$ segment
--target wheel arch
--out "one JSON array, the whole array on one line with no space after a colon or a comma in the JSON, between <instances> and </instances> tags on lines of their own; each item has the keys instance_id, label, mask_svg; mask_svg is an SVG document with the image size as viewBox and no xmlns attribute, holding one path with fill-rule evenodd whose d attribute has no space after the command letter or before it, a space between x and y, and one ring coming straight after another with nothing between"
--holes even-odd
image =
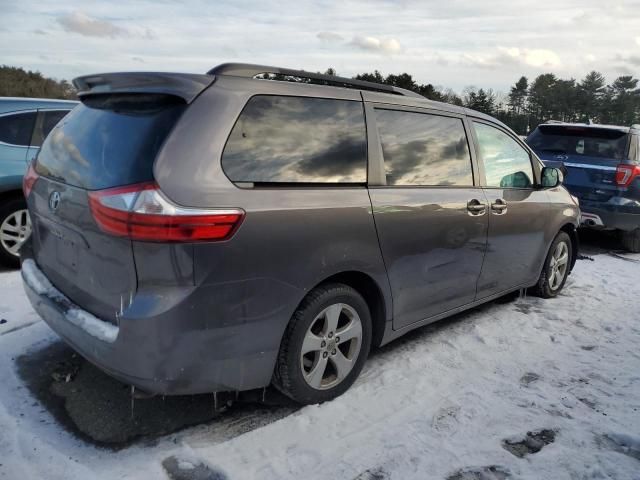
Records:
<instances>
[{"instance_id":1,"label":"wheel arch","mask_svg":"<svg viewBox=\"0 0 640 480\"><path fill-rule=\"evenodd\" d=\"M372 276L360 271L351 270L337 273L330 276L322 280L309 291L311 291L323 285L334 283L339 283L347 285L356 290L365 300L370 310L372 322L372 346L379 346L382 342L387 324L387 302L382 289Z\"/></svg>"},{"instance_id":2,"label":"wheel arch","mask_svg":"<svg viewBox=\"0 0 640 480\"><path fill-rule=\"evenodd\" d=\"M565 223L559 230L567 233L571 240L572 246L572 255L570 267L570 271L573 269L577 260L579 249L579 239L578 235L577 230L574 224L570 223Z\"/></svg>"}]
</instances>

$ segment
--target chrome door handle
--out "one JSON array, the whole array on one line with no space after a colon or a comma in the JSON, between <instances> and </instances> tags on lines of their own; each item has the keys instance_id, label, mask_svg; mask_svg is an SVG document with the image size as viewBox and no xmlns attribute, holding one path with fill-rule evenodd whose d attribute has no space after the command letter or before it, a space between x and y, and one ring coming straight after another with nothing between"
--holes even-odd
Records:
<instances>
[{"instance_id":1,"label":"chrome door handle","mask_svg":"<svg viewBox=\"0 0 640 480\"><path fill-rule=\"evenodd\" d=\"M486 204L482 203L478 199L473 199L467 202L467 209L469 214L473 216L483 216L486 212Z\"/></svg>"},{"instance_id":2,"label":"chrome door handle","mask_svg":"<svg viewBox=\"0 0 640 480\"><path fill-rule=\"evenodd\" d=\"M500 215L506 213L507 209L507 204L505 200L501 198L497 198L491 205L491 209L494 214Z\"/></svg>"}]
</instances>

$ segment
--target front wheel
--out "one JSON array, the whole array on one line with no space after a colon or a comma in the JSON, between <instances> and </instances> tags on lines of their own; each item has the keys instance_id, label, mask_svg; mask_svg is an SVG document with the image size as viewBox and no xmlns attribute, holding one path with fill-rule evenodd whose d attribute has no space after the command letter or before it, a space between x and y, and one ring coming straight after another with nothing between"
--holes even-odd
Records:
<instances>
[{"instance_id":1,"label":"front wheel","mask_svg":"<svg viewBox=\"0 0 640 480\"><path fill-rule=\"evenodd\" d=\"M330 400L344 393L353 383L360 373L368 355L371 341L371 316L366 302L356 290L344 284L331 284L314 289L305 299L293 316L283 338L274 375L274 386L300 404L312 404Z\"/></svg>"},{"instance_id":2,"label":"front wheel","mask_svg":"<svg viewBox=\"0 0 640 480\"><path fill-rule=\"evenodd\" d=\"M31 234L31 224L25 200L22 198L13 198L0 206L0 263L5 266L10 267L18 267L20 262L20 248Z\"/></svg>"},{"instance_id":3,"label":"front wheel","mask_svg":"<svg viewBox=\"0 0 640 480\"><path fill-rule=\"evenodd\" d=\"M564 286L570 270L572 255L572 245L571 240L568 234L564 232L560 232L556 237L552 243L545 261L544 267L537 283L534 288L534 293L543 298L551 298L557 296Z\"/></svg>"}]
</instances>

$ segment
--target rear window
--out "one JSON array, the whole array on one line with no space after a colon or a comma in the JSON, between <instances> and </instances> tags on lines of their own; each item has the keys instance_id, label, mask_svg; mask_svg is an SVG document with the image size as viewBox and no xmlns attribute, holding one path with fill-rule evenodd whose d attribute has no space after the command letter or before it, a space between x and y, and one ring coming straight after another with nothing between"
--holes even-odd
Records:
<instances>
[{"instance_id":1,"label":"rear window","mask_svg":"<svg viewBox=\"0 0 640 480\"><path fill-rule=\"evenodd\" d=\"M36 112L27 112L23 113L17 113L0 116L0 142L12 145L23 146L29 146L31 137L37 114Z\"/></svg>"},{"instance_id":2,"label":"rear window","mask_svg":"<svg viewBox=\"0 0 640 480\"><path fill-rule=\"evenodd\" d=\"M153 180L153 162L161 146L185 107L184 100L168 95L146 94L122 94L118 95L98 95L87 98L57 125L45 140L37 160L36 171L40 174L68 184L92 190L102 189Z\"/></svg>"},{"instance_id":3,"label":"rear window","mask_svg":"<svg viewBox=\"0 0 640 480\"><path fill-rule=\"evenodd\" d=\"M588 157L621 160L625 158L628 144L628 138L626 133L618 130L588 127L572 127L548 125L539 127L527 138L527 143L537 152L561 155L567 155L584 157L584 161L588 161Z\"/></svg>"},{"instance_id":4,"label":"rear window","mask_svg":"<svg viewBox=\"0 0 640 480\"><path fill-rule=\"evenodd\" d=\"M313 98L259 95L251 98L240 115L230 135L222 157L222 167L232 182L264 183L300 183L313 184L366 183L366 132L362 102L355 101Z\"/></svg>"}]
</instances>

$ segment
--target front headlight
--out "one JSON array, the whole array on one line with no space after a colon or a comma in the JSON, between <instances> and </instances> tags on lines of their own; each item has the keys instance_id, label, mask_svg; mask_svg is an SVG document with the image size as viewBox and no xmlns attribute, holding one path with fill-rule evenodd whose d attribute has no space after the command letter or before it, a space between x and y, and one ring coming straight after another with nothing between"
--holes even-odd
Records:
<instances>
[{"instance_id":1,"label":"front headlight","mask_svg":"<svg viewBox=\"0 0 640 480\"><path fill-rule=\"evenodd\" d=\"M575 196L570 194L571 198L575 204L575 205L579 207L580 205L579 198Z\"/></svg>"}]
</instances>

